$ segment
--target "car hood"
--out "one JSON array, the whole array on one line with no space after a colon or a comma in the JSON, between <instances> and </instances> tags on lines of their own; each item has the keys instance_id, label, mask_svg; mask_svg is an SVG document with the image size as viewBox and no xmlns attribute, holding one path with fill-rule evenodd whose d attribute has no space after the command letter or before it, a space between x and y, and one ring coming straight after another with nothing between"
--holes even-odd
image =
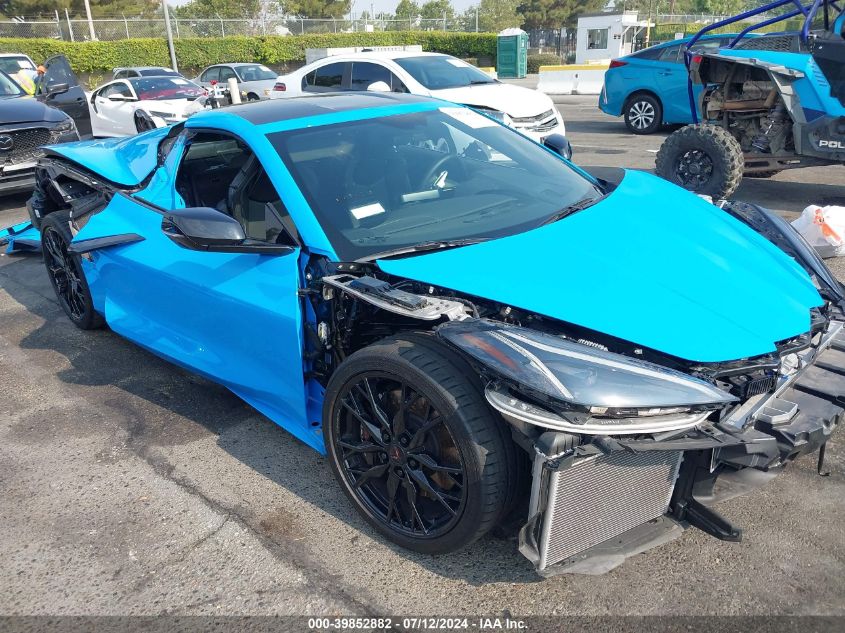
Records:
<instances>
[{"instance_id":1,"label":"car hood","mask_svg":"<svg viewBox=\"0 0 845 633\"><path fill-rule=\"evenodd\" d=\"M60 156L74 162L105 179L118 184L132 187L138 185L150 174L157 164L159 142L170 132L171 128L163 127L130 137L122 137L66 143L45 147L48 153Z\"/></svg>"},{"instance_id":2,"label":"car hood","mask_svg":"<svg viewBox=\"0 0 845 633\"><path fill-rule=\"evenodd\" d=\"M581 326L690 361L716 363L774 352L776 343L810 330L810 309L824 303L805 270L772 243L719 208L659 178L642 172L627 171L618 188L595 205L557 222L516 235L451 250L376 262L384 272L483 298Z\"/></svg>"},{"instance_id":3,"label":"car hood","mask_svg":"<svg viewBox=\"0 0 845 633\"><path fill-rule=\"evenodd\" d=\"M0 124L5 125L21 123L44 122L56 122L66 119L67 115L55 108L49 107L32 97L25 96L1 99L0 100Z\"/></svg>"},{"instance_id":4,"label":"car hood","mask_svg":"<svg viewBox=\"0 0 845 633\"><path fill-rule=\"evenodd\" d=\"M434 90L430 90L431 96L442 99L475 107L481 107L492 108L506 113L512 117L532 117L547 111L553 108L553 102L549 96L534 90L503 83Z\"/></svg>"}]
</instances>

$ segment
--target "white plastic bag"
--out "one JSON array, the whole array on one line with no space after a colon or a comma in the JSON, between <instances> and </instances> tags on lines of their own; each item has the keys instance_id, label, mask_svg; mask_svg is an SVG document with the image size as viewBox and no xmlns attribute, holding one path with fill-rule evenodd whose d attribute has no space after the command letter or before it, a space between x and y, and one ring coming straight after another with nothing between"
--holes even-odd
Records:
<instances>
[{"instance_id":1,"label":"white plastic bag","mask_svg":"<svg viewBox=\"0 0 845 633\"><path fill-rule=\"evenodd\" d=\"M792 226L814 247L821 257L826 258L841 256L845 256L845 206L830 206L820 207L816 205L810 205L803 210L801 216L792 222Z\"/></svg>"}]
</instances>

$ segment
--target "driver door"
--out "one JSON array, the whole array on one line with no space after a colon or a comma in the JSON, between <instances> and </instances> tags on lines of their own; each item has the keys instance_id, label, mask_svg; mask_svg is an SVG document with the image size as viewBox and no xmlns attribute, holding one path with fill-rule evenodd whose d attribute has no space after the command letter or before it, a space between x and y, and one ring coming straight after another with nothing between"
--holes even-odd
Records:
<instances>
[{"instance_id":1,"label":"driver door","mask_svg":"<svg viewBox=\"0 0 845 633\"><path fill-rule=\"evenodd\" d=\"M223 384L267 416L318 450L322 450L322 438L307 418L303 360L303 317L300 296L300 247L282 201L254 154L245 143L225 133L183 131L181 137L165 139L173 147L145 190L133 196L116 195L105 210L93 216L74 238L74 243L100 238L132 235L144 238L92 252L94 274L86 272L97 309L102 311L110 328L161 356ZM241 222L252 244L284 245L280 252L214 252L189 248L163 223L170 210L187 206L213 207Z\"/></svg>"},{"instance_id":2,"label":"driver door","mask_svg":"<svg viewBox=\"0 0 845 633\"><path fill-rule=\"evenodd\" d=\"M45 73L38 82L36 88L36 98L49 106L62 110L73 119L81 138L89 138L92 132L90 114L85 94L65 55L56 55L44 62Z\"/></svg>"},{"instance_id":3,"label":"driver door","mask_svg":"<svg viewBox=\"0 0 845 633\"><path fill-rule=\"evenodd\" d=\"M137 130L134 121L135 103L136 99L128 82L121 80L107 85L96 92L92 98L92 126L95 136L124 136L137 134Z\"/></svg>"}]
</instances>

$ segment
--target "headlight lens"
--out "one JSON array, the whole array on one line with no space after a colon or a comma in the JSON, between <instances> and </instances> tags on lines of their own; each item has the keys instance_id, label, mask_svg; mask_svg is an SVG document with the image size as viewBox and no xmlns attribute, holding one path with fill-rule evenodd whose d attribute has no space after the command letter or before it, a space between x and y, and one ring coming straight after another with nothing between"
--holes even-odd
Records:
<instances>
[{"instance_id":1,"label":"headlight lens","mask_svg":"<svg viewBox=\"0 0 845 633\"><path fill-rule=\"evenodd\" d=\"M572 405L572 414L563 416L572 426L600 425L600 430L580 432L624 432L617 429L651 417L652 426L671 417L681 419L686 426L694 425L708 415L711 410L735 401L735 397L702 380L653 364L574 342L533 330L484 320L451 321L438 329L439 335L503 378L532 392L549 396L559 403Z\"/></svg>"},{"instance_id":2,"label":"headlight lens","mask_svg":"<svg viewBox=\"0 0 845 633\"><path fill-rule=\"evenodd\" d=\"M76 129L73 119L68 117L64 120L58 123L53 129L53 131L62 133L72 131Z\"/></svg>"},{"instance_id":3,"label":"headlight lens","mask_svg":"<svg viewBox=\"0 0 845 633\"><path fill-rule=\"evenodd\" d=\"M508 126L513 126L513 121L511 117L506 113L501 111L490 109L485 109L479 110L484 114Z\"/></svg>"}]
</instances>

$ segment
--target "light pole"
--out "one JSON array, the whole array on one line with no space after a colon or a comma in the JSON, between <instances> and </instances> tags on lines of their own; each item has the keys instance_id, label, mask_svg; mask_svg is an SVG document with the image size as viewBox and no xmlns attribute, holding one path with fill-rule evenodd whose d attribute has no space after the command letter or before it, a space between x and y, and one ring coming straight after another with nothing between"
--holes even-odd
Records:
<instances>
[{"instance_id":1,"label":"light pole","mask_svg":"<svg viewBox=\"0 0 845 633\"><path fill-rule=\"evenodd\" d=\"M169 18L169 11L167 3L167 0L162 0L163 12L165 22L168 47L171 61L172 69L178 72L177 58L176 57L173 41L172 31Z\"/></svg>"}]
</instances>

